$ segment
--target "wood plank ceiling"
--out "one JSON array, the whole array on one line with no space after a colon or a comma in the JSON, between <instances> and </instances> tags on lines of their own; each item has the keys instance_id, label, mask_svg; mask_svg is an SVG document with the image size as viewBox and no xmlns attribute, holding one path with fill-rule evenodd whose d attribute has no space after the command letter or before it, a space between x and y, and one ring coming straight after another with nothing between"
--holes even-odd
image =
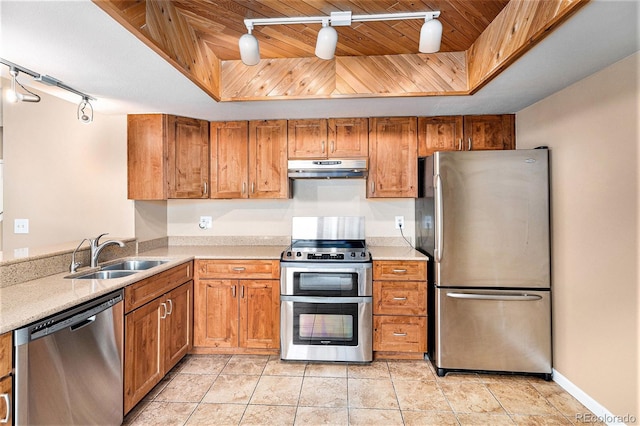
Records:
<instances>
[{"instance_id":1,"label":"wood plank ceiling","mask_svg":"<svg viewBox=\"0 0 640 426\"><path fill-rule=\"evenodd\" d=\"M169 62L217 101L405 96L472 95L586 3L588 0L264 0L93 0L96 4ZM439 10L443 29L441 51L434 54L417 54L421 20L367 22L337 27L338 37L335 60L316 59L314 53L319 24L255 26L253 33L259 41L261 60L257 66L246 66L239 59L238 38L247 32L243 19L248 18L271 18L330 15L331 11L350 11L354 14L372 14Z\"/></svg>"}]
</instances>

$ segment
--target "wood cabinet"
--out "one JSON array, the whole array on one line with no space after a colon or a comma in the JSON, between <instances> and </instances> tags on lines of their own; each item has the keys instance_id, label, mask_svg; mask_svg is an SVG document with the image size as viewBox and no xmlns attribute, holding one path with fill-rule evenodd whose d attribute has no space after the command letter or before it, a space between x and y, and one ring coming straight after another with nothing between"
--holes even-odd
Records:
<instances>
[{"instance_id":1,"label":"wood cabinet","mask_svg":"<svg viewBox=\"0 0 640 426\"><path fill-rule=\"evenodd\" d=\"M515 115L479 115L477 116L450 116L428 117L418 117L418 156L423 157L431 155L437 151L499 150L515 148Z\"/></svg>"},{"instance_id":2,"label":"wood cabinet","mask_svg":"<svg viewBox=\"0 0 640 426\"><path fill-rule=\"evenodd\" d=\"M144 280L125 288L125 341L124 374L124 409L126 415L189 351L192 345L193 297L192 262L188 262Z\"/></svg>"},{"instance_id":3,"label":"wood cabinet","mask_svg":"<svg viewBox=\"0 0 640 426\"><path fill-rule=\"evenodd\" d=\"M368 154L368 118L332 118L330 119L314 119L288 120L288 159L331 158L366 158Z\"/></svg>"},{"instance_id":4,"label":"wood cabinet","mask_svg":"<svg viewBox=\"0 0 640 426\"><path fill-rule=\"evenodd\" d=\"M13 359L12 355L13 345L11 331L0 335L0 424L13 424L13 376Z\"/></svg>"},{"instance_id":5,"label":"wood cabinet","mask_svg":"<svg viewBox=\"0 0 640 426\"><path fill-rule=\"evenodd\" d=\"M286 120L267 120L263 121L210 122L211 163L211 198L219 199L242 198L288 198L291 194L287 177L286 138Z\"/></svg>"},{"instance_id":6,"label":"wood cabinet","mask_svg":"<svg viewBox=\"0 0 640 426\"><path fill-rule=\"evenodd\" d=\"M270 260L198 260L196 266L196 277L194 303L194 353L233 353L276 354L279 348L280 317L279 310L279 262Z\"/></svg>"},{"instance_id":7,"label":"wood cabinet","mask_svg":"<svg viewBox=\"0 0 640 426\"><path fill-rule=\"evenodd\" d=\"M408 359L422 359L427 349L427 261L374 261L373 268L373 314L374 335L373 346L375 358Z\"/></svg>"},{"instance_id":8,"label":"wood cabinet","mask_svg":"<svg viewBox=\"0 0 640 426\"><path fill-rule=\"evenodd\" d=\"M128 198L139 200L164 200L170 198L207 198L209 182L209 141L208 122L191 118L160 114L144 114L140 115L129 115L127 120L128 156Z\"/></svg>"},{"instance_id":9,"label":"wood cabinet","mask_svg":"<svg viewBox=\"0 0 640 426\"><path fill-rule=\"evenodd\" d=\"M417 197L417 117L393 117L389 118L369 118L369 175L367 181L367 198L404 197L408 198Z\"/></svg>"}]
</instances>

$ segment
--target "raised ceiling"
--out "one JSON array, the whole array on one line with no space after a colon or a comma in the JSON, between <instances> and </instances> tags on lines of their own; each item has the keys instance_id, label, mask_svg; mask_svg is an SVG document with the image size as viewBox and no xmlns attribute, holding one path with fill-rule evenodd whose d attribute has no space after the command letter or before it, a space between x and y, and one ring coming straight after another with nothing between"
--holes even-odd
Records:
<instances>
[{"instance_id":1,"label":"raised ceiling","mask_svg":"<svg viewBox=\"0 0 640 426\"><path fill-rule=\"evenodd\" d=\"M152 0L93 0L106 12L217 101L291 99L463 95L472 94L498 74L587 2L587 0L549 0L541 1L519 0L425 0L421 1L365 0L266 0L262 1ZM239 59L238 38L245 33L244 19L330 15L331 11L347 11L357 14L371 14L439 10L443 31L441 52L434 54L417 54L417 50L421 20L356 23L349 27L337 27L339 37L335 59L327 61L314 57L315 42L320 24L257 26L252 33L259 39L262 61L255 67L245 66Z\"/></svg>"}]
</instances>

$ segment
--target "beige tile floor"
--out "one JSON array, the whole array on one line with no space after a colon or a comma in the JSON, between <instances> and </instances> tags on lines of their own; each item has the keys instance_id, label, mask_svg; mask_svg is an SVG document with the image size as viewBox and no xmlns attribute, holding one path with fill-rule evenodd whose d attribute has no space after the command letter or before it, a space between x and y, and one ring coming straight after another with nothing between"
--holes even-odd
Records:
<instances>
[{"instance_id":1,"label":"beige tile floor","mask_svg":"<svg viewBox=\"0 0 640 426\"><path fill-rule=\"evenodd\" d=\"M585 407L556 384L532 377L449 373L445 378L437 377L430 363L425 361L375 361L369 364L283 362L277 357L246 355L190 355L178 364L157 387L126 416L124 425L395 425L568 425L578 424L579 414L590 413Z\"/></svg>"}]
</instances>

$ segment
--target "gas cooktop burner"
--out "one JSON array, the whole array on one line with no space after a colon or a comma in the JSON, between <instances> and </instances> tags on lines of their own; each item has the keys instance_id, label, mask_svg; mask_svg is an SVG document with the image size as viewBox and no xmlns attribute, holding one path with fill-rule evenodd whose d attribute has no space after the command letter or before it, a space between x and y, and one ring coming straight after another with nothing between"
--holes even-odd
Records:
<instances>
[{"instance_id":1,"label":"gas cooktop burner","mask_svg":"<svg viewBox=\"0 0 640 426\"><path fill-rule=\"evenodd\" d=\"M288 261L370 261L371 257L364 240L295 240L289 248L282 253L282 260Z\"/></svg>"}]
</instances>

